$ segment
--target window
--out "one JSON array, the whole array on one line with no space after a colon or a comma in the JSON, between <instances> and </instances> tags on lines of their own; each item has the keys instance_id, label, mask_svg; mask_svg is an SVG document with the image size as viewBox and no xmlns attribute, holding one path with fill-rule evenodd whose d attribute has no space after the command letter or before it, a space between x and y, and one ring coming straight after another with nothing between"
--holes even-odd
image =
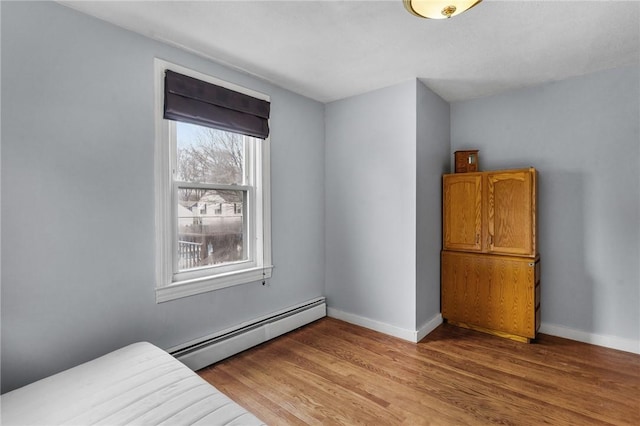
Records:
<instances>
[{"instance_id":1,"label":"window","mask_svg":"<svg viewBox=\"0 0 640 426\"><path fill-rule=\"evenodd\" d=\"M217 215L221 215L222 213L222 203L218 203L218 205L214 211L214 214Z\"/></svg>"},{"instance_id":2,"label":"window","mask_svg":"<svg viewBox=\"0 0 640 426\"><path fill-rule=\"evenodd\" d=\"M185 116L181 106L164 100L172 94L167 94L165 88L170 74L185 78L186 84L203 84L205 89L230 91L268 102L266 96L170 63L156 59L155 64L156 102L156 280L156 299L161 302L230 286L263 280L271 276L270 227L269 138L262 139L245 130L226 125L223 109L206 105L214 113L203 120L190 118L194 113L187 107ZM181 96L176 102L184 102Z\"/></svg>"}]
</instances>

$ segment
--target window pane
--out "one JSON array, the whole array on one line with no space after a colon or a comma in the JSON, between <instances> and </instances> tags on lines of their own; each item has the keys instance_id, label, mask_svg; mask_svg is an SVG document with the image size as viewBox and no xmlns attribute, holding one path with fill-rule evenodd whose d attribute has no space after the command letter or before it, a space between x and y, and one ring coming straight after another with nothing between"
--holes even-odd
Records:
<instances>
[{"instance_id":1,"label":"window pane","mask_svg":"<svg viewBox=\"0 0 640 426\"><path fill-rule=\"evenodd\" d=\"M246 191L217 190L190 188L178 188L178 270L183 271L213 265L218 265L247 259L245 243L245 220L244 215L246 200Z\"/></svg>"},{"instance_id":2,"label":"window pane","mask_svg":"<svg viewBox=\"0 0 640 426\"><path fill-rule=\"evenodd\" d=\"M187 182L225 184L244 184L244 137L238 134L181 122L176 122L177 140L177 180Z\"/></svg>"}]
</instances>

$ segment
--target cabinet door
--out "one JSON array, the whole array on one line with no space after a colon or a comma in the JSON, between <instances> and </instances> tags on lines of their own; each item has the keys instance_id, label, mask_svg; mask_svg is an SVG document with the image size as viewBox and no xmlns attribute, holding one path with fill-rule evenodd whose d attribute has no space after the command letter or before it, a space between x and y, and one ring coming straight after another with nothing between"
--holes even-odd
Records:
<instances>
[{"instance_id":1,"label":"cabinet door","mask_svg":"<svg viewBox=\"0 0 640 426\"><path fill-rule=\"evenodd\" d=\"M487 328L493 329L528 338L535 338L536 332L535 265L534 259L520 258L515 258L504 256L491 256L486 259L487 286L485 296L487 307L485 322Z\"/></svg>"},{"instance_id":2,"label":"cabinet door","mask_svg":"<svg viewBox=\"0 0 640 426\"><path fill-rule=\"evenodd\" d=\"M441 293L442 315L446 320L498 334L528 338L535 338L537 327L537 313L539 313L536 297L536 263L535 259L442 251Z\"/></svg>"},{"instance_id":3,"label":"cabinet door","mask_svg":"<svg viewBox=\"0 0 640 426\"><path fill-rule=\"evenodd\" d=\"M463 173L465 174L443 175L443 248L451 250L482 251L482 175L474 173Z\"/></svg>"},{"instance_id":4,"label":"cabinet door","mask_svg":"<svg viewBox=\"0 0 640 426\"><path fill-rule=\"evenodd\" d=\"M443 251L441 257L441 309L443 318L452 321L479 326L486 326L485 321L488 306L485 304L486 280L485 272L486 268L484 257L480 255Z\"/></svg>"},{"instance_id":5,"label":"cabinet door","mask_svg":"<svg viewBox=\"0 0 640 426\"><path fill-rule=\"evenodd\" d=\"M487 251L491 253L497 253L529 256L533 257L536 253L535 240L535 169L499 172L487 172Z\"/></svg>"}]
</instances>

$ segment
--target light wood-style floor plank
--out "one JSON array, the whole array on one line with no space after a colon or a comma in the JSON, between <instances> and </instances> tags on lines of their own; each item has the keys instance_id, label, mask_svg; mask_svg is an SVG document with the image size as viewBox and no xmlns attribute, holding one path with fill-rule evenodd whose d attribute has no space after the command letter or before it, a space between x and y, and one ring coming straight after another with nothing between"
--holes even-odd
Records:
<instances>
[{"instance_id":1,"label":"light wood-style floor plank","mask_svg":"<svg viewBox=\"0 0 640 426\"><path fill-rule=\"evenodd\" d=\"M444 324L420 342L415 344L331 318L324 318L309 325L199 371L202 377L270 425L323 425L332 424L401 425L459 425L496 424L519 425L640 425L640 356L542 334L533 344L525 344Z\"/></svg>"}]
</instances>

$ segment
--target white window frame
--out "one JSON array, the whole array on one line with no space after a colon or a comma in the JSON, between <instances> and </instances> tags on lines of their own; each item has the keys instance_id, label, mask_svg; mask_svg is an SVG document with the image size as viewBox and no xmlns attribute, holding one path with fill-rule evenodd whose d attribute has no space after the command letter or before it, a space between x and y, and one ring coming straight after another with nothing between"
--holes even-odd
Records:
<instances>
[{"instance_id":1,"label":"white window frame","mask_svg":"<svg viewBox=\"0 0 640 426\"><path fill-rule=\"evenodd\" d=\"M178 187L174 169L176 153L175 122L163 118L164 96L164 78L166 69L261 99L270 101L269 96L163 60L154 58L155 109L155 221L156 299L158 303L237 285L261 281L270 278L273 266L271 259L270 176L270 139L259 140L254 145L247 166L252 168L252 180L247 191L248 200L243 208L243 214L247 215L247 231L250 241L246 241L249 260L216 267L204 268L194 273L177 272L177 251L177 205L175 195ZM199 184L188 184L189 188Z\"/></svg>"}]
</instances>

